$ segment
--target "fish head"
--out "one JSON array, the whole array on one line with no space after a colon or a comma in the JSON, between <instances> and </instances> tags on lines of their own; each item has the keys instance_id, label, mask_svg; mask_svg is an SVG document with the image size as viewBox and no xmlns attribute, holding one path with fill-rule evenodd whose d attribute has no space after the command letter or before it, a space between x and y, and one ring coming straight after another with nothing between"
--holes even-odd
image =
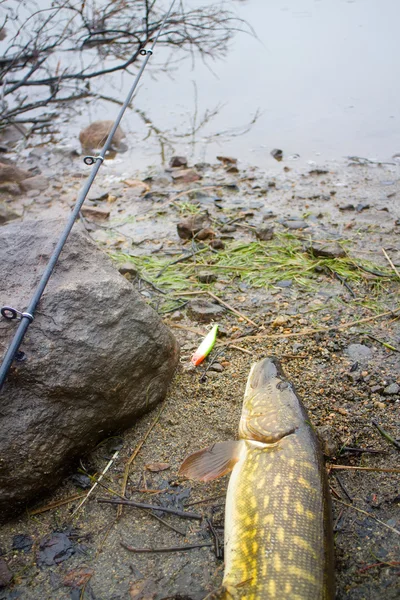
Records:
<instances>
[{"instance_id":1,"label":"fish head","mask_svg":"<svg viewBox=\"0 0 400 600\"><path fill-rule=\"evenodd\" d=\"M248 379L245 392L242 413L239 428L239 438L254 440L270 444L274 443L294 432L304 420L300 403L291 385L285 378L278 363L274 359L266 358L254 364L251 369Z\"/></svg>"}]
</instances>

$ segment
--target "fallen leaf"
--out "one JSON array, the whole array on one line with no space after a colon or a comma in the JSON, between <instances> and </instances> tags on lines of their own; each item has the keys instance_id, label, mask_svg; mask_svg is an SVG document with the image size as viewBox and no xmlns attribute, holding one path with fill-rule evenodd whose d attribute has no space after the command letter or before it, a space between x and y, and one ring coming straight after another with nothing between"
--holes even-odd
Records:
<instances>
[{"instance_id":1,"label":"fallen leaf","mask_svg":"<svg viewBox=\"0 0 400 600\"><path fill-rule=\"evenodd\" d=\"M145 465L145 468L149 471L154 472L158 472L166 470L170 468L170 464L166 463L158 462L154 462L156 463L149 463Z\"/></svg>"},{"instance_id":2,"label":"fallen leaf","mask_svg":"<svg viewBox=\"0 0 400 600\"><path fill-rule=\"evenodd\" d=\"M94 575L94 571L95 570L83 567L81 568L73 569L66 574L63 580L64 586L75 588L79 588L85 585L90 579Z\"/></svg>"}]
</instances>

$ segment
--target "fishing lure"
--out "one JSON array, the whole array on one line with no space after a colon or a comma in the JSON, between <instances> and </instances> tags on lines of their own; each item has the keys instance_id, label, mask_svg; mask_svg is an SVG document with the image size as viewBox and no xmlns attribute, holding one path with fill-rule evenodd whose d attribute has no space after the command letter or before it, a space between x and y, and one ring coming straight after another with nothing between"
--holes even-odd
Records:
<instances>
[{"instance_id":1,"label":"fishing lure","mask_svg":"<svg viewBox=\"0 0 400 600\"><path fill-rule=\"evenodd\" d=\"M218 328L218 324L213 326L213 327L203 340L198 348L191 358L191 362L196 366L202 363L214 347L216 340Z\"/></svg>"}]
</instances>

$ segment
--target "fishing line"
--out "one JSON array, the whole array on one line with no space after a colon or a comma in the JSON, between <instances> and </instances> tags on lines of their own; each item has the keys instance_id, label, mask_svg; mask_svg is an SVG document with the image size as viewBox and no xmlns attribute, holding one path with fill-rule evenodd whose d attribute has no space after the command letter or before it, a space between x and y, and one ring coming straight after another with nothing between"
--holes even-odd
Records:
<instances>
[{"instance_id":1,"label":"fishing line","mask_svg":"<svg viewBox=\"0 0 400 600\"><path fill-rule=\"evenodd\" d=\"M22 312L10 306L3 306L0 311L2 316L9 321L15 320L21 321L7 350L0 368L0 391L1 391L10 367L15 358L23 361L24 355L19 349L29 325L33 322L35 311L43 293L55 267L59 257L95 178L105 158L106 153L111 145L113 137L131 100L139 82L167 20L171 13L176 0L173 0L149 49L142 48L136 53L145 57L125 101L122 106L99 155L95 156L87 156L83 158L85 165L92 166L92 170L78 196L73 210L47 264L46 268L26 310Z\"/></svg>"}]
</instances>

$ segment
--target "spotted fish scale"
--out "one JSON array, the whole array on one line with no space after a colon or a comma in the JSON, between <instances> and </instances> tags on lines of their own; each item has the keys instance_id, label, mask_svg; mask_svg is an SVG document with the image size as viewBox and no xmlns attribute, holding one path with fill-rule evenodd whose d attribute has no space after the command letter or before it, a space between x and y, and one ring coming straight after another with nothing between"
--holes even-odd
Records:
<instances>
[{"instance_id":1,"label":"spotted fish scale","mask_svg":"<svg viewBox=\"0 0 400 600\"><path fill-rule=\"evenodd\" d=\"M181 472L199 479L209 480L227 471L227 457L222 455L230 448L232 472L227 493L225 520L225 567L222 591L216 597L226 600L268 600L288 598L292 600L334 600L332 527L329 494L322 456L314 433L308 421L304 407L291 386L286 380L277 362L270 359L264 359L252 367L247 383L239 432L240 440L230 447L226 442L195 454L182 465ZM225 467L218 472L218 458ZM207 472L212 464L212 473Z\"/></svg>"}]
</instances>

